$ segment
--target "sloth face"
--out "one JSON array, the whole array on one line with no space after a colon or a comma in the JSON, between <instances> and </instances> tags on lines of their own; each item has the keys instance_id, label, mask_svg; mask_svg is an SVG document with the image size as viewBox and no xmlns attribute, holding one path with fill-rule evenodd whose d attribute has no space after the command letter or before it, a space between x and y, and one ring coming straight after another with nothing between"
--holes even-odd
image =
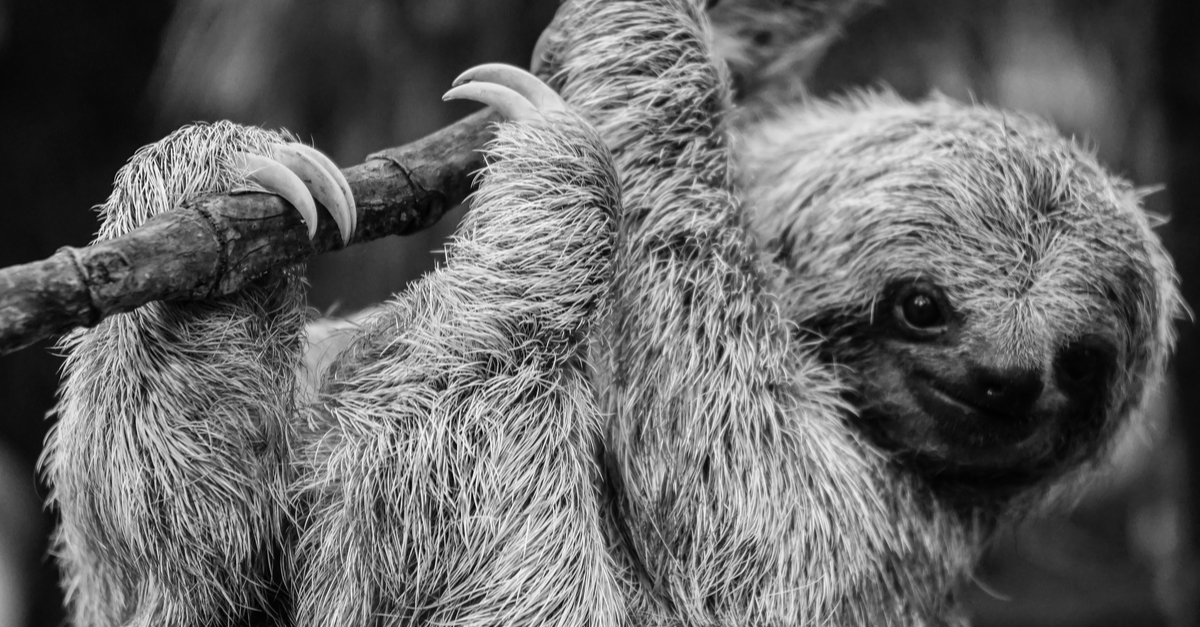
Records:
<instances>
[{"instance_id":1,"label":"sloth face","mask_svg":"<svg viewBox=\"0 0 1200 627\"><path fill-rule=\"evenodd\" d=\"M1175 273L1129 183L1107 173L1090 154L1042 122L1028 116L940 100L912 105L888 95L874 95L782 114L744 136L741 180L757 238L780 266L778 297L798 333L845 382L855 412L848 420L866 439L956 505L996 504L1058 479L1099 456L1118 430L1135 413L1160 372L1173 340L1171 320L1180 311Z\"/></svg>"},{"instance_id":2,"label":"sloth face","mask_svg":"<svg viewBox=\"0 0 1200 627\"><path fill-rule=\"evenodd\" d=\"M1049 203L1050 209L996 214L990 209L893 212L874 225L860 224L856 232L869 238L875 247L840 266L801 265L809 274L793 273L784 299L801 331L817 342L822 359L842 374L854 412L848 422L901 467L916 474L934 493L958 508L996 507L1032 489L1043 486L1096 458L1140 404L1147 384L1152 385L1169 344L1164 333L1173 287L1157 267L1155 243L1130 218L1135 213L1111 211L1100 220L1110 232L1080 230L1081 216Z\"/></svg>"},{"instance_id":3,"label":"sloth face","mask_svg":"<svg viewBox=\"0 0 1200 627\"><path fill-rule=\"evenodd\" d=\"M1120 350L1104 335L1055 338L1043 333L1045 346L1032 347L1028 337L1019 351L1010 337L995 332L996 319L975 320L935 282L922 278L895 280L886 286L870 319L857 330L857 347L840 355L854 371L856 401L861 410L854 422L878 447L894 453L896 461L924 476L936 491L964 492L993 499L1034 485L1071 468L1095 454L1114 426L1107 418Z\"/></svg>"}]
</instances>

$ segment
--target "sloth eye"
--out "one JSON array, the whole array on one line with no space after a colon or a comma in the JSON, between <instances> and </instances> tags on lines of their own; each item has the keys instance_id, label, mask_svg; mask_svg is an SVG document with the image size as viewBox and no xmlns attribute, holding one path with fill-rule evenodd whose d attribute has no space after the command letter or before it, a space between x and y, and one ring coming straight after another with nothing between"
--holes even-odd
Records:
<instances>
[{"instance_id":1,"label":"sloth eye","mask_svg":"<svg viewBox=\"0 0 1200 627\"><path fill-rule=\"evenodd\" d=\"M902 289L897 295L894 307L894 314L903 327L922 332L934 331L946 325L948 321L947 314L943 306L944 299L939 289L934 285L924 282L916 282Z\"/></svg>"},{"instance_id":2,"label":"sloth eye","mask_svg":"<svg viewBox=\"0 0 1200 627\"><path fill-rule=\"evenodd\" d=\"M941 322L942 317L936 301L927 294L917 293L906 298L902 305L902 312L906 321L913 326L919 328L926 328L937 325Z\"/></svg>"}]
</instances>

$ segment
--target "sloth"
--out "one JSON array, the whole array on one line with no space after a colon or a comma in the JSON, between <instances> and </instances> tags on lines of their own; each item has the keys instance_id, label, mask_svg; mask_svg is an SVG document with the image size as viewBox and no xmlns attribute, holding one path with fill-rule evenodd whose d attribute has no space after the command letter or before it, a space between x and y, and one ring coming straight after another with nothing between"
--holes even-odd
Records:
<instances>
[{"instance_id":1,"label":"sloth","mask_svg":"<svg viewBox=\"0 0 1200 627\"><path fill-rule=\"evenodd\" d=\"M62 520L56 543L73 622L80 625L332 624L773 625L964 625L955 594L991 535L1087 477L1164 369L1180 304L1173 270L1131 185L1105 171L1089 154L1036 118L938 99L912 104L882 93L779 109L763 120L734 129L728 76L699 3L686 0L576 0L563 6L541 56L540 79L509 66L484 65L465 72L447 96L489 103L503 114L470 210L439 269L368 317L310 395L299 394L305 323L299 267L276 270L234 296L196 302L154 303L69 337L63 388L44 464ZM315 196L348 236L354 227L352 205L334 168L282 134L220 123L186 128L137 154L118 176L100 237L113 236L193 195L257 184L287 197L315 228Z\"/></svg>"}]
</instances>

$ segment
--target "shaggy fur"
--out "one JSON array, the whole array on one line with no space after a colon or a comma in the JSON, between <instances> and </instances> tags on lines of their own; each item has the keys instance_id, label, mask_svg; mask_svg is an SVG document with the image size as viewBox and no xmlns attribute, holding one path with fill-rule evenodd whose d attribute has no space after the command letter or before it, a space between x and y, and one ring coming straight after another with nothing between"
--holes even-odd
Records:
<instances>
[{"instance_id":1,"label":"shaggy fur","mask_svg":"<svg viewBox=\"0 0 1200 627\"><path fill-rule=\"evenodd\" d=\"M968 539L974 532L917 506L905 485L890 480L878 454L861 445L844 426L840 382L809 347L791 340L792 329L770 289L773 271L761 263L733 189L733 152L721 123L730 105L725 79L710 50L701 14L676 2L608 2L562 29L573 36L563 51L563 97L592 119L613 150L625 194L607 349L596 365L608 369L601 389L613 417L607 436L607 470L616 507L613 524L626 544L625 565L639 577L629 592L636 624L877 624L890 618L906 623L936 615L950 581L971 560Z\"/></svg>"},{"instance_id":2,"label":"shaggy fur","mask_svg":"<svg viewBox=\"0 0 1200 627\"><path fill-rule=\"evenodd\" d=\"M595 362L599 390L612 417L605 441L612 528L625 549L620 552L635 624L764 624L919 625L963 622L953 593L993 530L1028 509L1095 460L1157 379L1172 342L1170 319L1180 311L1174 273L1129 185L1103 171L1090 156L1036 120L937 100L914 106L885 95L779 112L740 136L740 188L735 191L727 87L700 12L685 2L578 2L578 14L562 16L557 83L566 99L592 121L613 151L625 198L610 317ZM1103 404L1104 426L1082 443L1068 429L1055 466L1014 494L980 496L969 508L934 491L926 481L860 435L858 415L879 393L856 366L877 349L864 331L888 280L921 275L943 285L969 323L959 352L987 350L993 360L1050 367L1057 347L1081 335L1101 335L1117 345L1119 369ZM740 193L769 258L764 263L735 193Z\"/></svg>"},{"instance_id":3,"label":"shaggy fur","mask_svg":"<svg viewBox=\"0 0 1200 627\"><path fill-rule=\"evenodd\" d=\"M730 83L740 103L736 113L738 120L752 120L773 103L793 101L804 94L804 81L818 65L828 47L841 35L841 26L879 0L693 0L690 5L705 9L710 22L711 52L728 66ZM564 25L573 12L568 8L559 12L544 33L535 52L534 65L543 76L552 76L562 66L561 49L571 33Z\"/></svg>"},{"instance_id":4,"label":"shaggy fur","mask_svg":"<svg viewBox=\"0 0 1200 627\"><path fill-rule=\"evenodd\" d=\"M368 624L383 617L402 622L450 624L617 624L621 606L600 526L594 451L601 420L579 364L591 314L609 282L618 185L606 150L588 127L572 116L553 114L544 122L500 125L469 216L447 252L447 264L376 314L326 375L317 405L296 408L303 314L297 271L289 269L230 299L202 303L154 304L79 333L63 345L69 356L56 425L44 462L62 518L59 553L75 625ZM239 185L224 159L234 150L262 151L277 135L221 123L187 128L138 153L118 176L102 237L111 237L197 193L229 191Z\"/></svg>"},{"instance_id":5,"label":"shaggy fur","mask_svg":"<svg viewBox=\"0 0 1200 627\"><path fill-rule=\"evenodd\" d=\"M60 414L63 417L47 456L65 524L60 534L77 623L205 625L262 602L274 583L293 594L284 622L303 625L949 625L965 622L953 594L991 533L1100 459L1113 434L1140 406L1172 344L1170 319L1179 309L1172 267L1137 204L1137 193L1037 120L939 100L910 105L885 94L785 111L733 137L726 69L697 0L576 0L563 7L547 50L553 84L581 117L501 126L474 206L451 249L445 266L366 321L359 335L329 368L310 405L292 412L294 378L241 370L248 361L284 373L300 359L290 333L210 333L209 338L163 335L142 310L109 323L127 325L110 345L86 349L103 328L75 338ZM966 322L952 352L1045 366L1062 346L1083 334L1116 346L1117 376L1104 389L1102 422L1085 442L1064 431L1062 458L1014 493L980 495L966 506L868 436L882 385L868 374L882 342L869 333L890 280L918 276L938 282ZM216 430L269 422L281 436L252 451L251 461L291 459L290 470L251 465L236 439ZM300 322L291 296L239 320ZM252 418L179 422L174 416L210 416L241 398ZM144 179L132 186L199 186L195 172ZM292 555L284 573L243 555ZM214 518L232 485L241 517ZM163 366L147 351L161 343L182 358ZM286 503L296 536L280 535L280 503ZM291 287L269 286L247 298L281 298ZM195 440L189 424L223 437ZM102 359L124 359L120 377Z\"/></svg>"},{"instance_id":6,"label":"shaggy fur","mask_svg":"<svg viewBox=\"0 0 1200 627\"><path fill-rule=\"evenodd\" d=\"M503 124L489 150L491 161L463 225L447 251L447 265L384 307L332 367L323 388L321 405L310 413L308 444L302 454L299 490L302 534L296 552L296 625L436 624L441 625L616 625L620 617L617 588L600 530L593 451L601 420L579 359L590 318L610 279L613 231L618 199L617 179L602 143L578 118L555 115L542 124Z\"/></svg>"},{"instance_id":7,"label":"shaggy fur","mask_svg":"<svg viewBox=\"0 0 1200 627\"><path fill-rule=\"evenodd\" d=\"M282 550L296 381L295 368L302 350L304 315L300 267L270 273L237 295L198 302L153 303L73 334L61 344L67 356L56 423L48 438L42 464L52 491L49 501L62 513L56 543L72 622L78 626L240 624L273 609ZM219 123L187 127L138 152L117 175L113 193L101 210L104 220L98 239L116 237L193 196L211 192L224 193L246 185L228 164L233 151L263 152L269 144L286 142L287 137L259 129Z\"/></svg>"}]
</instances>

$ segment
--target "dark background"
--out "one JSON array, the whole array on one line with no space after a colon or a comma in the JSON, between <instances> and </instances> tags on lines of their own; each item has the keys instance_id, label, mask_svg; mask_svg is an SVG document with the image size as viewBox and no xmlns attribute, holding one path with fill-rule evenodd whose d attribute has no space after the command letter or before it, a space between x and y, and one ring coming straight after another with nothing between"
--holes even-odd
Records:
<instances>
[{"instance_id":1,"label":"dark background","mask_svg":"<svg viewBox=\"0 0 1200 627\"><path fill-rule=\"evenodd\" d=\"M486 60L524 64L557 0L286 0L239 2L125 0L121 2L0 0L0 250L0 267L41 259L62 245L85 246L98 224L90 208L106 200L114 173L132 152L188 121L222 119L293 130L347 166L374 150L411 141L465 114L471 105L442 103L439 97L460 70ZM811 84L818 96L886 84L911 99L937 90L956 98L1037 112L1096 148L1103 161L1141 186L1169 185L1146 201L1150 210L1175 216L1162 230L1185 278L1185 293L1197 302L1188 278L1196 276L1197 192L1200 83L1200 16L1193 0L893 0L850 25ZM1119 446L1113 468L1070 515L1035 520L1002 540L978 572L968 599L977 625L1196 625L1189 494L1188 443L1196 441L1192 416L1197 354L1189 324L1186 329L1177 364L1178 394L1155 401L1145 425ZM58 625L64 620L53 567L45 552L53 516L38 508L47 493L34 474L61 363L45 343L0 359L0 627ZM441 240L453 229L457 211L427 234L366 244L318 259L310 265L310 303L324 313L346 313L382 299L433 265Z\"/></svg>"}]
</instances>

